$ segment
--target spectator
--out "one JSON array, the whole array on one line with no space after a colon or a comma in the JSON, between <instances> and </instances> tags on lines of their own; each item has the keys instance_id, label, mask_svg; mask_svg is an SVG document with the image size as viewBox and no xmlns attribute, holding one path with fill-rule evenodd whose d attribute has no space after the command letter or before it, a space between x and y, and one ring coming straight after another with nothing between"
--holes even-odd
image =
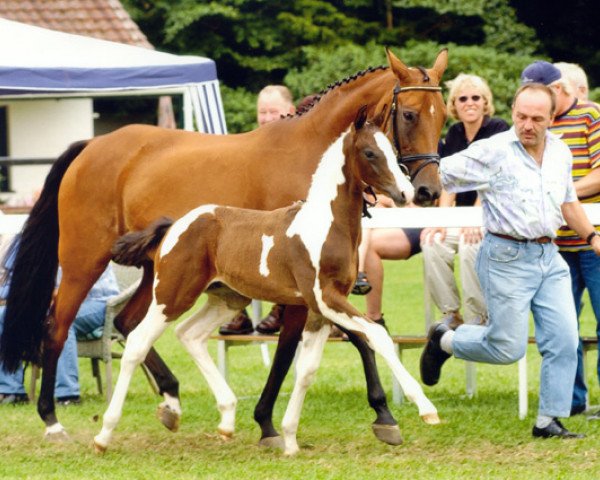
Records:
<instances>
[{"instance_id":1,"label":"spectator","mask_svg":"<svg viewBox=\"0 0 600 480\"><path fill-rule=\"evenodd\" d=\"M262 89L259 93L257 101L257 120L259 127L265 124L278 120L282 117L288 115L293 115L296 111L293 103L292 96L288 88L282 85L268 85ZM246 310L244 308L234 319L227 323L222 325L219 329L220 335L245 334L249 334L253 332L254 328ZM274 305L269 313L257 326L257 331L264 334L278 333L282 325L284 305Z\"/></svg>"},{"instance_id":2,"label":"spectator","mask_svg":"<svg viewBox=\"0 0 600 480\"><path fill-rule=\"evenodd\" d=\"M577 317L573 302L564 301L570 294L570 281L567 267L552 240L564 219L584 238L588 238L596 254L600 256L600 241L578 200L571 176L572 156L567 146L555 135L548 131L556 109L556 97L552 88L539 83L528 83L520 87L515 94L512 109L513 129L474 143L465 150L441 160L440 171L442 185L450 192L477 190L483 205L485 234L479 253L476 267L488 309L488 325L461 325L454 331L442 322L431 325L421 359L421 378L426 385L435 385L439 381L442 365L452 355L465 360L501 364L513 363L524 356L528 344L529 311L533 312L536 342L542 358L538 415L531 434L535 437L583 438L566 429L557 417L569 417L573 384L577 366Z\"/></svg>"},{"instance_id":3,"label":"spectator","mask_svg":"<svg viewBox=\"0 0 600 480\"><path fill-rule=\"evenodd\" d=\"M571 84L573 94L580 100L588 101L589 89L587 76L584 70L578 65L574 63L558 62L553 64L561 71L561 77Z\"/></svg>"},{"instance_id":4,"label":"spectator","mask_svg":"<svg viewBox=\"0 0 600 480\"><path fill-rule=\"evenodd\" d=\"M78 363L76 338L101 338L107 299L119 293L116 280L110 265L105 271L90 291L82 304L70 329L57 365L55 392L57 403L61 405L80 404L80 391L78 377ZM0 365L0 404L12 404L27 403L29 400L23 385L24 368L20 368L14 373L7 373ZM3 328L5 307L4 305L9 289L10 273L5 277L3 269L10 270L16 251L16 247L11 247L6 255L2 255L2 271L0 275L2 282L0 286L0 334Z\"/></svg>"},{"instance_id":5,"label":"spectator","mask_svg":"<svg viewBox=\"0 0 600 480\"><path fill-rule=\"evenodd\" d=\"M425 278L425 282L435 304L444 316L443 321L454 328L464 322L460 312L461 301L454 273L455 256L458 256L460 264L460 275L464 298L465 316L467 323L485 323L487 317L486 308L475 270L475 261L482 237L481 228L425 228L421 234ZM494 113L493 97L490 89L485 80L475 75L461 74L449 83L450 90L447 101L448 116L458 121L450 127L440 150L440 156L445 157L463 150L475 141L489 137L510 128L503 119L492 117ZM476 191L467 191L454 194L442 191L439 203L439 207L468 206L479 204Z\"/></svg>"},{"instance_id":6,"label":"spectator","mask_svg":"<svg viewBox=\"0 0 600 480\"><path fill-rule=\"evenodd\" d=\"M576 98L573 86L562 74L562 70L547 62L537 61L525 68L521 77L523 81L534 80L549 86L555 90L557 99L557 112L549 130L562 138L570 149L573 157L572 175L578 199L583 203L600 203L600 142L600 108L595 104ZM562 256L569 266L572 283L572 292L578 318L581 311L581 301L584 290L587 288L596 320L596 330L600 335L600 261L587 241L567 226L562 226L558 232L556 243ZM574 387L571 414L575 415L584 412L587 407L587 388L584 377L583 348L580 340L578 350L578 364ZM597 375L600 380L600 359L597 365Z\"/></svg>"}]
</instances>

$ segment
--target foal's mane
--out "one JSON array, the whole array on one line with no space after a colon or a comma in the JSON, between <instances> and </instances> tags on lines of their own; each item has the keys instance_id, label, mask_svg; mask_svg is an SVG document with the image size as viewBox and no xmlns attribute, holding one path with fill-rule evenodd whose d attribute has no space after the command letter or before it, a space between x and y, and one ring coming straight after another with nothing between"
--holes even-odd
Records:
<instances>
[{"instance_id":1,"label":"foal's mane","mask_svg":"<svg viewBox=\"0 0 600 480\"><path fill-rule=\"evenodd\" d=\"M352 82L368 74L378 71L387 69L390 67L384 65L376 67L369 67L334 83L328 85L327 87L316 94L311 103L299 110L293 115L289 115L285 118L292 118L301 116L311 110L321 99L325 95L341 86Z\"/></svg>"}]
</instances>

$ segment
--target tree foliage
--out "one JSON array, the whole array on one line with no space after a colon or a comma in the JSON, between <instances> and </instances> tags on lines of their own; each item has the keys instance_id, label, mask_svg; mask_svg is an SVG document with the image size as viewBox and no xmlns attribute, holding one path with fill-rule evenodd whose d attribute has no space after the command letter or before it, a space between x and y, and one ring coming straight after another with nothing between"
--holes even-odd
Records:
<instances>
[{"instance_id":1,"label":"tree foliage","mask_svg":"<svg viewBox=\"0 0 600 480\"><path fill-rule=\"evenodd\" d=\"M211 57L216 61L223 88L222 93L229 131L234 132L255 128L255 95L265 85L271 83L286 83L297 98L323 90L329 84L367 67L385 64L384 46L390 46L407 64L430 66L441 47L448 46L451 60L444 80L449 80L461 72L475 73L487 79L497 100L497 113L507 119L512 95L517 85L520 72L525 65L538 58L547 58L533 28L521 22L521 11L516 11L514 5L525 3L518 0L291 0L223 0L218 2L203 0L123 0L124 4L153 44L161 50L182 54L193 54Z\"/></svg>"}]
</instances>

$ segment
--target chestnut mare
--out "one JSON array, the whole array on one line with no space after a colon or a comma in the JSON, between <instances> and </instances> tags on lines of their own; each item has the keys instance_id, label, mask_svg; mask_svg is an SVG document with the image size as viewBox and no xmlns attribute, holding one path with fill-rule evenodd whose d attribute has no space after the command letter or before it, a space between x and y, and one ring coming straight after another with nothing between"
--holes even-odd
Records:
<instances>
[{"instance_id":1,"label":"chestnut mare","mask_svg":"<svg viewBox=\"0 0 600 480\"><path fill-rule=\"evenodd\" d=\"M366 107L362 107L349 132L341 135L324 153L313 177L306 201L272 211L261 211L202 204L176 221L161 219L142 231L129 233L119 239L113 249L116 263L139 266L151 259L154 263L153 299L146 316L128 336L113 397L105 413L102 430L93 441L97 452L105 452L121 415L128 387L136 367L143 361L153 344L173 321L191 308L203 292L209 294L205 306L176 328L176 335L193 357L215 395L221 418L218 428L219 434L229 439L233 433L237 400L208 353L207 342L214 329L231 319L254 298L289 305L305 305L313 318L307 323L299 356L295 386L283 422L285 454L295 454L299 451L296 435L301 408L306 391L318 365L330 328L324 318L365 337L371 346L386 359L407 395L418 406L420 415L427 423L439 423L436 409L424 394L420 386L403 367L395 353L393 343L385 328L369 320L346 300L357 271L357 250L360 238L364 185L392 198L398 207L413 199L413 187L397 165L392 145L376 124L366 123Z\"/></svg>"},{"instance_id":2,"label":"chestnut mare","mask_svg":"<svg viewBox=\"0 0 600 480\"><path fill-rule=\"evenodd\" d=\"M209 203L270 211L306 197L310 179L323 152L348 127L360 106L365 104L370 119L392 103L392 114L385 127L395 144L399 161L407 167L416 190L415 203L429 205L438 197L440 190L437 168L437 143L446 116L439 83L447 64L447 50L441 51L431 69L409 68L388 50L388 66L363 71L328 88L309 112L265 125L248 133L232 135L209 135L136 124L71 146L55 163L22 232L20 246L13 268L0 347L0 357L6 369L14 371L23 360L43 364L43 375L37 411L46 425L46 436L66 436L66 432L56 417L54 401L55 367L69 328L83 299L111 258L110 250L117 238L130 231L142 230L162 215L175 219L196 206ZM291 306L287 311L269 379L254 413L266 442L278 435L271 422L273 405L303 329L307 311L304 306ZM378 415L373 427L378 437L393 444L397 439L384 438L396 423L389 411L377 372L373 353L362 338L350 335L365 365L370 404ZM177 380L152 348L145 361L156 379L164 399L158 410L162 422L173 431L177 428L181 411ZM152 297L153 265L146 262L141 285L116 321L116 327L126 336L144 317ZM51 315L47 316L53 293L58 262L63 274Z\"/></svg>"}]
</instances>

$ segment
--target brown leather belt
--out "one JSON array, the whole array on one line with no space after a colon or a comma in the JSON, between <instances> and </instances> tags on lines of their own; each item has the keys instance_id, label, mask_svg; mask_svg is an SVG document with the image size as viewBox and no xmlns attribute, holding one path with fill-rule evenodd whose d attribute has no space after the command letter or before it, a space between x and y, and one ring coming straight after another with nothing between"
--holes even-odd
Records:
<instances>
[{"instance_id":1,"label":"brown leather belt","mask_svg":"<svg viewBox=\"0 0 600 480\"><path fill-rule=\"evenodd\" d=\"M527 242L542 244L546 244L552 242L552 238L548 236L545 236L533 239L526 239L513 237L509 235L498 233L492 232L488 232L491 234L500 238L506 239L522 243L529 243Z\"/></svg>"}]
</instances>

